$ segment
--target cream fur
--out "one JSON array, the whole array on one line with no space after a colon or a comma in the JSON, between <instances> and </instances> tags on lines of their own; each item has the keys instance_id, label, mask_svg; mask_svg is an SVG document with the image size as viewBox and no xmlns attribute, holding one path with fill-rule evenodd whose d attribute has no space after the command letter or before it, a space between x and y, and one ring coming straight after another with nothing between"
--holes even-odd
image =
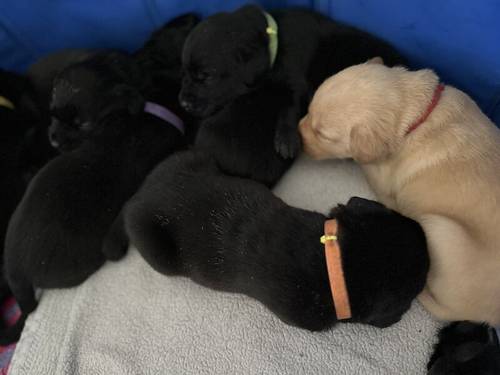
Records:
<instances>
[{"instance_id":1,"label":"cream fur","mask_svg":"<svg viewBox=\"0 0 500 375\"><path fill-rule=\"evenodd\" d=\"M424 229L428 240L431 263L427 284L419 299L430 312L440 319L484 321L494 325L500 325L500 131L466 94L447 85L437 105L423 124L406 136L406 130L427 110L439 80L435 73L430 70L409 71L402 67L388 68L374 60L366 63L348 68L325 81L317 91L310 105L309 112L300 122L305 152L318 159L333 158L353 158L360 163L379 200L385 204L420 222Z\"/></svg>"}]
</instances>

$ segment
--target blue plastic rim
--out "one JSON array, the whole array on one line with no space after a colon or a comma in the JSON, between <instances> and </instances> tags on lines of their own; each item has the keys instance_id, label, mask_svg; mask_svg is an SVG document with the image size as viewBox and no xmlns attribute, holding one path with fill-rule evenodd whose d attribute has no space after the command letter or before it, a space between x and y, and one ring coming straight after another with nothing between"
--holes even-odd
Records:
<instances>
[{"instance_id":1,"label":"blue plastic rim","mask_svg":"<svg viewBox=\"0 0 500 375\"><path fill-rule=\"evenodd\" d=\"M474 2L467 0L450 0L446 1L424 0L403 1L397 0L263 0L254 2L268 8L299 6L317 10L335 19L361 28L390 42L408 57L413 68L429 67L437 71L444 81L469 93L496 123L500 124L500 52L498 41L500 37L500 2L496 0L485 0ZM130 51L139 47L153 30L175 16L188 12L196 12L203 16L224 10L231 10L249 2L244 0L94 0L78 1L56 0L1 0L0 5L0 68L22 71L36 59L51 51L63 48L100 48L111 47Z\"/></svg>"}]
</instances>

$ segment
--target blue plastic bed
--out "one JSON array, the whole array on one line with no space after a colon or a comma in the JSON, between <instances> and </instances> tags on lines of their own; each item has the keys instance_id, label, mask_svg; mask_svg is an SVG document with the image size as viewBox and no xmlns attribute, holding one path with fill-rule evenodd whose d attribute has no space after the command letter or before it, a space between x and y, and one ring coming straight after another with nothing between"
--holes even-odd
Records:
<instances>
[{"instance_id":1,"label":"blue plastic bed","mask_svg":"<svg viewBox=\"0 0 500 375\"><path fill-rule=\"evenodd\" d=\"M377 35L392 43L406 55L414 67L431 67L439 73L443 80L464 90L474 97L485 113L500 125L500 2L496 0L467 1L463 0L449 0L445 1L425 0L402 1L398 0L263 0L258 2L268 8L295 6L309 7L330 15L335 19L351 24ZM190 11L205 15L221 10L232 9L248 1L242 0L90 0L80 1L58 0L1 0L0 5L0 67L18 71L22 71L37 58L53 50L70 47L112 47L133 50L142 44L151 31L178 14Z\"/></svg>"}]
</instances>

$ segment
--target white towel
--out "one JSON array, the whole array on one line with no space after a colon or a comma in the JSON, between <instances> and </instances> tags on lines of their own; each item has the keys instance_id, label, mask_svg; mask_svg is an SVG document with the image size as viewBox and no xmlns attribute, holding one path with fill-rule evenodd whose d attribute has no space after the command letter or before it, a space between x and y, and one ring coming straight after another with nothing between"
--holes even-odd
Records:
<instances>
[{"instance_id":1,"label":"white towel","mask_svg":"<svg viewBox=\"0 0 500 375\"><path fill-rule=\"evenodd\" d=\"M121 262L107 264L81 286L71 289L45 291L37 309L29 318L13 358L9 375L28 375L90 374L94 375L179 374L304 374L367 375L388 374L423 375L440 325L416 301L400 323L383 330L363 325L341 324L328 331L313 333L286 325L276 318L260 303L245 296L214 291L200 286L183 277L166 277L153 271L142 259L134 248ZM274 191L290 204L325 212L338 202L344 202L352 195L373 197L358 167L350 162L313 162L301 156Z\"/></svg>"}]
</instances>

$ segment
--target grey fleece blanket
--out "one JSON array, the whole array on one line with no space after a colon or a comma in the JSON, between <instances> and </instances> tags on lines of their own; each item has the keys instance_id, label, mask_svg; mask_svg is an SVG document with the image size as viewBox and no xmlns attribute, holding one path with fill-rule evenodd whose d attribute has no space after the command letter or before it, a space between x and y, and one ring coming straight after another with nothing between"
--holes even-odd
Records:
<instances>
[{"instance_id":1,"label":"grey fleece blanket","mask_svg":"<svg viewBox=\"0 0 500 375\"><path fill-rule=\"evenodd\" d=\"M45 291L38 308L29 318L13 358L9 375L101 374L105 375L160 374L300 374L373 375L380 374L415 375L426 374L425 365L431 353L439 323L433 320L417 302L398 324L384 330L362 325L342 324L328 331L313 333L285 325L258 302L245 296L211 291L181 277L165 277L150 269L135 249L131 249L121 262L107 264L82 285L74 289ZM336 202L344 202L352 195L374 197L357 167L349 162L332 162L316 163L301 156L274 191L290 204L326 213Z\"/></svg>"}]
</instances>

